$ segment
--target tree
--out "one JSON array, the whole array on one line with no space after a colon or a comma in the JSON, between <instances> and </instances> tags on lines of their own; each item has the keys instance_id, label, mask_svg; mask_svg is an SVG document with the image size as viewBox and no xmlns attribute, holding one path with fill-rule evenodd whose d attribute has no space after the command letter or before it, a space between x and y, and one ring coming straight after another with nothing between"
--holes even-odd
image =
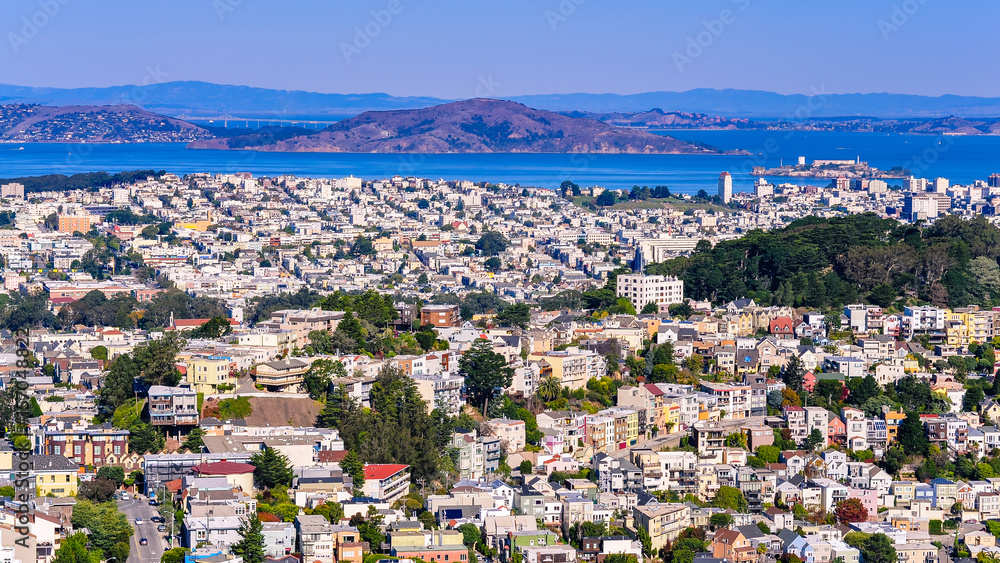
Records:
<instances>
[{"instance_id":1,"label":"tree","mask_svg":"<svg viewBox=\"0 0 1000 563\"><path fill-rule=\"evenodd\" d=\"M748 509L748 503L741 490L737 488L728 486L721 486L713 501L713 505L718 508L732 510L739 512L746 512Z\"/></svg>"},{"instance_id":2,"label":"tree","mask_svg":"<svg viewBox=\"0 0 1000 563\"><path fill-rule=\"evenodd\" d=\"M659 305L655 302L648 302L643 306L640 313L644 315L649 314L659 314Z\"/></svg>"},{"instance_id":3,"label":"tree","mask_svg":"<svg viewBox=\"0 0 1000 563\"><path fill-rule=\"evenodd\" d=\"M244 563L262 563L266 560L265 543L265 539L262 532L262 525L256 513L255 512L242 520L238 533L241 539L230 546L230 550L235 554L243 558Z\"/></svg>"},{"instance_id":4,"label":"tree","mask_svg":"<svg viewBox=\"0 0 1000 563\"><path fill-rule=\"evenodd\" d=\"M530 460L523 460L519 465L519 470L522 475L531 475L534 471L534 466Z\"/></svg>"},{"instance_id":5,"label":"tree","mask_svg":"<svg viewBox=\"0 0 1000 563\"><path fill-rule=\"evenodd\" d=\"M502 355L493 351L491 341L487 339L477 339L467 351L459 358L459 371L464 377L470 403L483 409L485 415L488 401L504 389L508 388L512 384L514 372Z\"/></svg>"},{"instance_id":6,"label":"tree","mask_svg":"<svg viewBox=\"0 0 1000 563\"><path fill-rule=\"evenodd\" d=\"M170 332L159 338L136 346L133 351L133 357L140 371L140 377L147 386L162 385L170 387L176 386L182 377L175 365L176 357L180 350L186 345L186 341L175 332Z\"/></svg>"},{"instance_id":7,"label":"tree","mask_svg":"<svg viewBox=\"0 0 1000 563\"><path fill-rule=\"evenodd\" d=\"M129 354L122 354L110 366L104 380L104 384L99 391L100 395L98 401L101 412L109 417L118 407L134 398L134 392L135 381L140 375L139 367Z\"/></svg>"},{"instance_id":8,"label":"tree","mask_svg":"<svg viewBox=\"0 0 1000 563\"><path fill-rule=\"evenodd\" d=\"M806 438L803 443L804 448L809 451L813 450L819 445L825 443L825 437L819 428L814 428Z\"/></svg>"},{"instance_id":9,"label":"tree","mask_svg":"<svg viewBox=\"0 0 1000 563\"><path fill-rule=\"evenodd\" d=\"M780 450L778 447L771 445L762 445L757 448L756 453L757 456L766 463L777 463L780 455Z\"/></svg>"},{"instance_id":10,"label":"tree","mask_svg":"<svg viewBox=\"0 0 1000 563\"><path fill-rule=\"evenodd\" d=\"M354 353L366 340L366 335L360 321L356 318L352 309L349 308L344 311L344 318L339 322L333 336L340 335L345 339L341 342L351 342L355 345L349 349L340 350L344 353Z\"/></svg>"},{"instance_id":11,"label":"tree","mask_svg":"<svg viewBox=\"0 0 1000 563\"><path fill-rule=\"evenodd\" d=\"M595 203L598 206L603 207L614 206L617 200L616 192L609 190L605 190L596 198Z\"/></svg>"},{"instance_id":12,"label":"tree","mask_svg":"<svg viewBox=\"0 0 1000 563\"><path fill-rule=\"evenodd\" d=\"M98 345L91 349L90 354L93 359L102 360L108 360L108 351L106 347L102 345Z\"/></svg>"},{"instance_id":13,"label":"tree","mask_svg":"<svg viewBox=\"0 0 1000 563\"><path fill-rule=\"evenodd\" d=\"M481 539L481 530L475 525L470 523L466 523L458 526L457 530L463 534L463 542L466 547L472 548Z\"/></svg>"},{"instance_id":14,"label":"tree","mask_svg":"<svg viewBox=\"0 0 1000 563\"><path fill-rule=\"evenodd\" d=\"M487 231L476 241L475 248L486 256L495 256L506 250L510 243L501 233L494 231Z\"/></svg>"},{"instance_id":15,"label":"tree","mask_svg":"<svg viewBox=\"0 0 1000 563\"><path fill-rule=\"evenodd\" d=\"M78 487L78 497L97 503L105 503L112 499L118 487L114 481L106 478L97 478L83 483Z\"/></svg>"},{"instance_id":16,"label":"tree","mask_svg":"<svg viewBox=\"0 0 1000 563\"><path fill-rule=\"evenodd\" d=\"M733 520L732 516L728 514L724 513L716 513L711 516L709 521L710 525L717 527L727 527L732 524Z\"/></svg>"},{"instance_id":17,"label":"tree","mask_svg":"<svg viewBox=\"0 0 1000 563\"><path fill-rule=\"evenodd\" d=\"M159 453L163 448L165 444L165 437L161 434L157 428L147 423L137 422L132 425L129 429L129 450L138 454L143 455L147 453Z\"/></svg>"},{"instance_id":18,"label":"tree","mask_svg":"<svg viewBox=\"0 0 1000 563\"><path fill-rule=\"evenodd\" d=\"M836 516L839 522L843 524L848 524L856 522L863 522L868 520L868 512L859 499L855 498L848 498L838 503L835 510Z\"/></svg>"},{"instance_id":19,"label":"tree","mask_svg":"<svg viewBox=\"0 0 1000 563\"><path fill-rule=\"evenodd\" d=\"M325 399L329 391L333 379L347 376L346 367L338 360L319 359L313 362L308 369L303 375L303 385L311 398L315 400L321 400Z\"/></svg>"},{"instance_id":20,"label":"tree","mask_svg":"<svg viewBox=\"0 0 1000 563\"><path fill-rule=\"evenodd\" d=\"M96 475L96 478L102 478L110 480L120 487L125 482L125 476L124 469L119 466L104 466L99 469Z\"/></svg>"},{"instance_id":21,"label":"tree","mask_svg":"<svg viewBox=\"0 0 1000 563\"><path fill-rule=\"evenodd\" d=\"M76 533L62 540L59 548L52 559L52 563L91 563L91 554L87 548L88 541L87 536L83 533Z\"/></svg>"},{"instance_id":22,"label":"tree","mask_svg":"<svg viewBox=\"0 0 1000 563\"><path fill-rule=\"evenodd\" d=\"M923 455L928 451L929 442L924 430L924 426L917 412L911 410L900 425L897 440L907 454Z\"/></svg>"},{"instance_id":23,"label":"tree","mask_svg":"<svg viewBox=\"0 0 1000 563\"><path fill-rule=\"evenodd\" d=\"M562 390L562 385L560 380L551 376L547 376L540 379L537 393L538 397L544 401L552 401L559 397Z\"/></svg>"},{"instance_id":24,"label":"tree","mask_svg":"<svg viewBox=\"0 0 1000 563\"><path fill-rule=\"evenodd\" d=\"M353 484L353 492L354 496L362 496L362 493L365 481L364 467L356 452L350 450L341 463L341 468L351 476Z\"/></svg>"},{"instance_id":25,"label":"tree","mask_svg":"<svg viewBox=\"0 0 1000 563\"><path fill-rule=\"evenodd\" d=\"M797 355L792 355L787 362L782 370L782 377L787 387L798 394L801 392L804 381L805 371L800 360Z\"/></svg>"},{"instance_id":26,"label":"tree","mask_svg":"<svg viewBox=\"0 0 1000 563\"><path fill-rule=\"evenodd\" d=\"M499 326L503 326L516 327L526 329L530 321L531 312L529 306L524 303L518 303L505 308L496 316L496 320Z\"/></svg>"},{"instance_id":27,"label":"tree","mask_svg":"<svg viewBox=\"0 0 1000 563\"><path fill-rule=\"evenodd\" d=\"M866 563L897 563L897 553L892 542L885 533L878 533L870 536L859 549Z\"/></svg>"},{"instance_id":28,"label":"tree","mask_svg":"<svg viewBox=\"0 0 1000 563\"><path fill-rule=\"evenodd\" d=\"M200 454L204 446L203 438L205 434L202 429L196 427L190 431L182 444L180 449Z\"/></svg>"},{"instance_id":29,"label":"tree","mask_svg":"<svg viewBox=\"0 0 1000 563\"><path fill-rule=\"evenodd\" d=\"M249 463L254 466L254 477L255 485L259 488L270 489L278 485L289 486L294 475L287 458L275 449L265 448L252 456Z\"/></svg>"}]
</instances>

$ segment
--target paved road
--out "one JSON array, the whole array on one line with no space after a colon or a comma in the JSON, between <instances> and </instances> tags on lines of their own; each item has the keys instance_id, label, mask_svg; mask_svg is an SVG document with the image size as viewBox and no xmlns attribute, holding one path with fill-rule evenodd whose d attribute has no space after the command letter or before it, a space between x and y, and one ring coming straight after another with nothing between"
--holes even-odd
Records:
<instances>
[{"instance_id":1,"label":"paved road","mask_svg":"<svg viewBox=\"0 0 1000 563\"><path fill-rule=\"evenodd\" d=\"M117 500L119 511L126 515L129 521L135 529L135 533L131 539L131 547L128 563L159 563L166 546L163 534L157 531L157 523L152 522L151 518L158 515L156 507L150 506L146 497L140 495L138 499L125 501ZM148 546L139 546L139 540L144 537L148 539ZM140 517L144 520L140 526L135 523L136 517Z\"/></svg>"}]
</instances>

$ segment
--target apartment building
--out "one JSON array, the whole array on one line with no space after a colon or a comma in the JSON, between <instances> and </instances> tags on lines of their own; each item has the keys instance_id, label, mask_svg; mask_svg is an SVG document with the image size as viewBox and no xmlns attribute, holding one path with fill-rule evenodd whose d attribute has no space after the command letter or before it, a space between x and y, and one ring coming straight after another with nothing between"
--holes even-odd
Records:
<instances>
[{"instance_id":1,"label":"apartment building","mask_svg":"<svg viewBox=\"0 0 1000 563\"><path fill-rule=\"evenodd\" d=\"M455 327L461 325L461 319L458 305L427 304L422 307L420 311L420 321L421 325L433 325L434 327L441 328Z\"/></svg>"},{"instance_id":2,"label":"apartment building","mask_svg":"<svg viewBox=\"0 0 1000 563\"><path fill-rule=\"evenodd\" d=\"M256 383L265 387L270 391L290 391L294 390L303 383L305 374L312 364L295 358L287 358L285 359L262 363L256 366L253 371Z\"/></svg>"},{"instance_id":3,"label":"apartment building","mask_svg":"<svg viewBox=\"0 0 1000 563\"><path fill-rule=\"evenodd\" d=\"M197 425L199 421L199 415L197 405L197 393L189 388L183 387L171 387L155 385L150 387L148 392L150 423L156 426L188 426Z\"/></svg>"},{"instance_id":4,"label":"apartment building","mask_svg":"<svg viewBox=\"0 0 1000 563\"><path fill-rule=\"evenodd\" d=\"M620 298L627 298L638 310L653 302L658 305L661 312L666 312L671 304L682 303L684 296L683 281L671 276L632 274L617 276L616 295Z\"/></svg>"},{"instance_id":5,"label":"apartment building","mask_svg":"<svg viewBox=\"0 0 1000 563\"><path fill-rule=\"evenodd\" d=\"M667 503L665 504L651 504L633 507L634 524L637 528L641 527L646 529L651 540L651 548L657 551L668 543L677 539L682 531L690 525L691 510L689 506L677 503Z\"/></svg>"}]
</instances>

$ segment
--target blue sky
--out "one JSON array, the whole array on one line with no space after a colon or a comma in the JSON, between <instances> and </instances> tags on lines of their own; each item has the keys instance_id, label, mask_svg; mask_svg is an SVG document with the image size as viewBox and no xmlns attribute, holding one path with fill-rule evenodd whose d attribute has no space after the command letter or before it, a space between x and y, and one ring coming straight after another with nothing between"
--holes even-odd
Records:
<instances>
[{"instance_id":1,"label":"blue sky","mask_svg":"<svg viewBox=\"0 0 1000 563\"><path fill-rule=\"evenodd\" d=\"M0 29L6 37L0 48L0 82L32 86L75 87L186 80L339 93L381 92L453 98L582 92L631 93L699 88L735 88L806 94L818 89L831 93L878 92L999 96L997 65L999 50L995 28L1000 18L1000 3L987 1L901 0L828 1L802 0L532 0L297 0L284 2L256 0L5 0L0 6Z\"/></svg>"}]
</instances>

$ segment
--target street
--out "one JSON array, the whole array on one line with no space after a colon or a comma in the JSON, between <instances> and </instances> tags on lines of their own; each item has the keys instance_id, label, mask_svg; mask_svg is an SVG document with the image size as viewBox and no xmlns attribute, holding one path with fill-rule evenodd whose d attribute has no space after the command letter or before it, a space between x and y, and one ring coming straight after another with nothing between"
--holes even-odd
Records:
<instances>
[{"instance_id":1,"label":"street","mask_svg":"<svg viewBox=\"0 0 1000 563\"><path fill-rule=\"evenodd\" d=\"M125 501L117 500L118 510L124 514L135 529L135 533L131 539L131 545L128 563L158 563L166 548L165 535L157 531L157 523L152 522L152 517L159 515L156 507L148 505L148 498L140 495L138 499L132 499ZM140 538L145 538L149 541L147 546L139 546ZM144 520L140 526L135 523L136 517L140 517Z\"/></svg>"}]
</instances>

